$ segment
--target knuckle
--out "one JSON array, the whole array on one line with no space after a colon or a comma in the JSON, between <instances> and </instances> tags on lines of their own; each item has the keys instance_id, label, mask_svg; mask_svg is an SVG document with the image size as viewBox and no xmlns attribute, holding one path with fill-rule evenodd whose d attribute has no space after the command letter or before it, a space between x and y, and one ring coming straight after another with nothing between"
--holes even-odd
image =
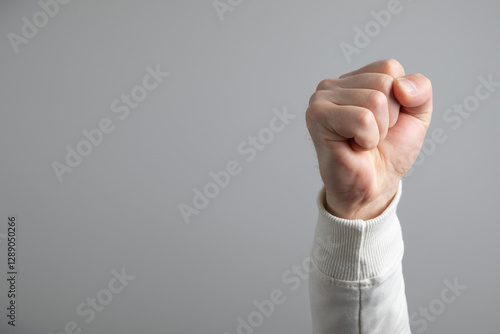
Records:
<instances>
[{"instance_id":1,"label":"knuckle","mask_svg":"<svg viewBox=\"0 0 500 334\"><path fill-rule=\"evenodd\" d=\"M306 119L309 121L316 121L322 118L325 112L326 108L325 104L319 101L315 102L310 105L306 112Z\"/></svg>"},{"instance_id":2,"label":"knuckle","mask_svg":"<svg viewBox=\"0 0 500 334\"><path fill-rule=\"evenodd\" d=\"M384 72L393 77L397 77L403 73L404 73L404 69L403 66L395 59L391 58L383 61L382 62L382 68Z\"/></svg>"},{"instance_id":3,"label":"knuckle","mask_svg":"<svg viewBox=\"0 0 500 334\"><path fill-rule=\"evenodd\" d=\"M358 124L359 128L355 137L359 144L367 149L375 148L378 144L379 138L379 133L376 127L373 123L374 123L373 116L369 110L362 114L358 118Z\"/></svg>"},{"instance_id":4,"label":"knuckle","mask_svg":"<svg viewBox=\"0 0 500 334\"><path fill-rule=\"evenodd\" d=\"M318 84L316 91L317 90L326 90L331 88L335 84L337 80L335 79L328 78L323 80Z\"/></svg>"},{"instance_id":5,"label":"knuckle","mask_svg":"<svg viewBox=\"0 0 500 334\"><path fill-rule=\"evenodd\" d=\"M311 96L309 100L309 106L310 106L323 99L323 93L319 91L315 91Z\"/></svg>"},{"instance_id":6,"label":"knuckle","mask_svg":"<svg viewBox=\"0 0 500 334\"><path fill-rule=\"evenodd\" d=\"M369 129L372 124L373 119L373 115L371 111L367 109L362 109L357 115L357 123L359 127L363 130L365 130Z\"/></svg>"},{"instance_id":7,"label":"knuckle","mask_svg":"<svg viewBox=\"0 0 500 334\"><path fill-rule=\"evenodd\" d=\"M385 94L379 91L372 91L369 96L367 101L370 106L373 110L379 110L387 107L388 102Z\"/></svg>"},{"instance_id":8,"label":"knuckle","mask_svg":"<svg viewBox=\"0 0 500 334\"><path fill-rule=\"evenodd\" d=\"M310 132L312 131L322 124L327 124L329 119L328 114L331 109L331 105L325 101L320 101L312 104L306 111L305 115L306 125Z\"/></svg>"}]
</instances>

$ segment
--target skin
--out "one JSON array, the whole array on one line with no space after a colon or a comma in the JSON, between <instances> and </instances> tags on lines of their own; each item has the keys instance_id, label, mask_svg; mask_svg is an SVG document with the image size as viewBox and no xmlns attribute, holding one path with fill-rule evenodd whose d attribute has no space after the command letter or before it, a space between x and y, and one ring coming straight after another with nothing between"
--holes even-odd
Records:
<instances>
[{"instance_id":1,"label":"skin","mask_svg":"<svg viewBox=\"0 0 500 334\"><path fill-rule=\"evenodd\" d=\"M360 219L367 220L377 217L389 206L397 191L400 180L409 170L419 154L426 133L431 121L432 111L432 86L430 80L420 74L405 75L403 66L393 58L376 62L341 76L337 79L326 79L320 82L315 93L311 97L306 114L306 122L317 153L320 173L326 190L326 209L335 216L346 219Z\"/></svg>"}]
</instances>

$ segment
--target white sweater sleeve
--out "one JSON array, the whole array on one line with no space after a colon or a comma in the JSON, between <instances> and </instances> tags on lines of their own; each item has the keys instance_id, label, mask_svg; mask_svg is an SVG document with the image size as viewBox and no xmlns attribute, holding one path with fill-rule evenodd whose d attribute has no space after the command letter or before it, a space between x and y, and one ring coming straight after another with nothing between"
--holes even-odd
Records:
<instances>
[{"instance_id":1,"label":"white sweater sleeve","mask_svg":"<svg viewBox=\"0 0 500 334\"><path fill-rule=\"evenodd\" d=\"M370 220L345 220L329 214L325 209L325 190L321 191L318 197L319 216L311 256L313 269L310 274L309 285L313 327L313 334L410 334L409 322L401 262L404 250L401 228L395 211L401 195L401 182L398 191L390 206L377 218Z\"/></svg>"}]
</instances>

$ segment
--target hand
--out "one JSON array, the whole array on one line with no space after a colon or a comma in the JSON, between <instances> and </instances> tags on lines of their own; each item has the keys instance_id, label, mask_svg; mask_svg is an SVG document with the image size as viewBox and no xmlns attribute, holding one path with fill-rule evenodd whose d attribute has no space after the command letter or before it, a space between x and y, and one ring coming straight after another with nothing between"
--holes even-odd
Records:
<instances>
[{"instance_id":1,"label":"hand","mask_svg":"<svg viewBox=\"0 0 500 334\"><path fill-rule=\"evenodd\" d=\"M320 173L326 189L326 208L333 215L347 219L369 219L377 217L386 209L396 194L400 180L409 170L419 154L426 132L431 122L432 108L432 88L430 80L419 74L405 75L403 67L396 60L390 59L370 64L358 70L343 75L338 79L326 79L319 84L316 91L311 97L306 115L307 126L313 140L318 157Z\"/></svg>"}]
</instances>

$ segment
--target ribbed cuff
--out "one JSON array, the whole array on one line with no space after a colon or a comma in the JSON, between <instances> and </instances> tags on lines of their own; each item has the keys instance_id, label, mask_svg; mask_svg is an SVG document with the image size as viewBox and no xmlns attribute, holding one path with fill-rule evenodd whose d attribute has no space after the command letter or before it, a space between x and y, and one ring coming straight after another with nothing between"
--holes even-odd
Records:
<instances>
[{"instance_id":1,"label":"ribbed cuff","mask_svg":"<svg viewBox=\"0 0 500 334\"><path fill-rule=\"evenodd\" d=\"M317 201L319 214L311 256L317 268L327 276L341 281L359 281L384 275L402 260L404 248L400 224L396 214L396 209L401 196L402 188L402 182L400 182L398 190L393 200L387 209L379 216L370 220L347 220L331 215L325 208L325 189L323 188L319 194Z\"/></svg>"}]
</instances>

